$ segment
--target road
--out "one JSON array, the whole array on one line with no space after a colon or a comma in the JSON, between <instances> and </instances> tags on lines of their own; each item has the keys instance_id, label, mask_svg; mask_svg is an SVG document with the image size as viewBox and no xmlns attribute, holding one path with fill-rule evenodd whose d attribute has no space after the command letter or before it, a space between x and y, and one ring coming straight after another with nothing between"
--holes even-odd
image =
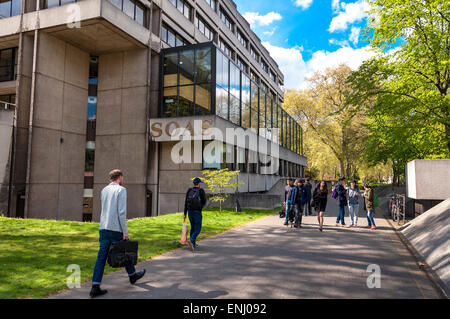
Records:
<instances>
[{"instance_id":1,"label":"road","mask_svg":"<svg viewBox=\"0 0 450 319\"><path fill-rule=\"evenodd\" d=\"M139 264L136 269L147 268L147 275L137 284L131 287L124 269L104 276L102 287L109 291L103 298L181 298L185 299L208 298L439 298L439 295L430 281L381 214L377 212L374 219L379 229L372 231L362 227L367 225L367 218L360 218L360 228L349 228L335 227L335 220L337 213L336 201L330 199L327 209L324 232L318 232L316 216L303 217L303 228L297 229L282 226L282 220L277 216L266 217L199 242L200 247L194 254L186 248L178 249ZM88 298L90 281L77 288L65 291L49 298ZM367 288L367 277L373 273L367 271L368 265L378 265L381 271L380 288Z\"/></svg>"}]
</instances>

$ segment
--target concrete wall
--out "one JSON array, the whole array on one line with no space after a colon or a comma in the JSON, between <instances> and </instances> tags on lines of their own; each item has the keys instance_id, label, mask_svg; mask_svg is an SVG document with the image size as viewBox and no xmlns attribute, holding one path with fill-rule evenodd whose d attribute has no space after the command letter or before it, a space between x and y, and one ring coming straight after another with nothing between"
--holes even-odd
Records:
<instances>
[{"instance_id":1,"label":"concrete wall","mask_svg":"<svg viewBox=\"0 0 450 319\"><path fill-rule=\"evenodd\" d=\"M8 110L0 109L0 214L6 214L8 207L8 192L10 172L10 156L12 141L12 130L13 124L14 110L6 109ZM0 102L0 108L2 105Z\"/></svg>"},{"instance_id":2,"label":"concrete wall","mask_svg":"<svg viewBox=\"0 0 450 319\"><path fill-rule=\"evenodd\" d=\"M434 207L415 219L401 227L400 230L403 234L417 251L425 260L430 267L435 271L443 283L443 287L450 296L450 199L447 200Z\"/></svg>"},{"instance_id":3,"label":"concrete wall","mask_svg":"<svg viewBox=\"0 0 450 319\"><path fill-rule=\"evenodd\" d=\"M99 73L95 155L94 180L93 220L98 221L101 213L100 194L102 188L108 183L108 174L110 170L118 168L124 172L124 185L127 189L128 199L127 218L141 217L145 216L146 204L147 156L146 150L148 146L147 131L147 102L149 89L148 80L149 61L147 48L138 50L101 55L99 59Z\"/></svg>"},{"instance_id":4,"label":"concrete wall","mask_svg":"<svg viewBox=\"0 0 450 319\"><path fill-rule=\"evenodd\" d=\"M48 218L78 220L82 220L82 204L85 156L86 132L86 120L88 89L89 54L67 43L57 39L41 31L38 38L37 65L35 81L34 108L29 187L28 208L27 218Z\"/></svg>"},{"instance_id":5,"label":"concrete wall","mask_svg":"<svg viewBox=\"0 0 450 319\"><path fill-rule=\"evenodd\" d=\"M416 160L412 161L407 164L407 196L414 199L421 200L444 200L450 197L450 159L444 159L440 160Z\"/></svg>"}]
</instances>

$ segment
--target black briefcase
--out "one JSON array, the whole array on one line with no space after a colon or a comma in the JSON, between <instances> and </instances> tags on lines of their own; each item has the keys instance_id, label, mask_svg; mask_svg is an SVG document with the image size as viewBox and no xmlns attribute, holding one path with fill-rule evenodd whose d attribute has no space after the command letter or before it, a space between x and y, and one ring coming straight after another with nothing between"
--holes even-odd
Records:
<instances>
[{"instance_id":1,"label":"black briefcase","mask_svg":"<svg viewBox=\"0 0 450 319\"><path fill-rule=\"evenodd\" d=\"M138 241L123 240L116 242L112 243L109 250L107 261L110 266L114 268L120 268L128 266L136 265L138 258Z\"/></svg>"}]
</instances>

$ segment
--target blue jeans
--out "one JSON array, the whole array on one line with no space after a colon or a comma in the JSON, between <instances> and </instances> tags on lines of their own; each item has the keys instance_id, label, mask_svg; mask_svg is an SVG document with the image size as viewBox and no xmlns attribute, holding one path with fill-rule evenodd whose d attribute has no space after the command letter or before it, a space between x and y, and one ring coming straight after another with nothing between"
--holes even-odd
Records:
<instances>
[{"instance_id":1,"label":"blue jeans","mask_svg":"<svg viewBox=\"0 0 450 319\"><path fill-rule=\"evenodd\" d=\"M352 224L357 225L358 219L359 204L349 204L348 208L349 210L349 214L351 221Z\"/></svg>"},{"instance_id":2,"label":"blue jeans","mask_svg":"<svg viewBox=\"0 0 450 319\"><path fill-rule=\"evenodd\" d=\"M285 221L287 224L289 221L289 215L290 209L293 209L292 204L291 206L290 200L286 200L285 211L285 216L286 214Z\"/></svg>"},{"instance_id":3,"label":"blue jeans","mask_svg":"<svg viewBox=\"0 0 450 319\"><path fill-rule=\"evenodd\" d=\"M294 207L295 215L295 219L294 224L298 226L300 226L302 222L302 218L304 207L304 205L299 204L295 204Z\"/></svg>"},{"instance_id":4,"label":"blue jeans","mask_svg":"<svg viewBox=\"0 0 450 319\"><path fill-rule=\"evenodd\" d=\"M190 240L192 244L196 245L196 240L201 231L202 225L202 213L197 211L188 211L188 215L191 227L190 232L190 236L189 240Z\"/></svg>"},{"instance_id":5,"label":"blue jeans","mask_svg":"<svg viewBox=\"0 0 450 319\"><path fill-rule=\"evenodd\" d=\"M367 216L368 222L368 226L375 226L375 224L373 216L373 210L367 210Z\"/></svg>"},{"instance_id":6,"label":"blue jeans","mask_svg":"<svg viewBox=\"0 0 450 319\"><path fill-rule=\"evenodd\" d=\"M113 242L119 241L123 239L123 235L121 232L117 232L103 229L99 231L99 238L100 246L96 263L94 269L92 284L96 284L100 285L102 280L105 265L110 247ZM134 266L127 266L126 269L127 273L131 276L136 272Z\"/></svg>"},{"instance_id":7,"label":"blue jeans","mask_svg":"<svg viewBox=\"0 0 450 319\"><path fill-rule=\"evenodd\" d=\"M340 221L342 225L345 225L344 217L345 215L345 206L339 205L339 214L336 221L337 225Z\"/></svg>"}]
</instances>

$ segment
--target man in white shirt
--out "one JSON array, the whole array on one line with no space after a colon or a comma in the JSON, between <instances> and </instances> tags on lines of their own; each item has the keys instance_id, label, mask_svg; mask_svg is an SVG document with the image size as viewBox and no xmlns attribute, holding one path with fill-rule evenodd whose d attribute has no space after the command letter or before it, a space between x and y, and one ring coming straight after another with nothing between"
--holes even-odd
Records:
<instances>
[{"instance_id":1,"label":"man in white shirt","mask_svg":"<svg viewBox=\"0 0 450 319\"><path fill-rule=\"evenodd\" d=\"M99 237L100 246L97 259L94 270L90 295L92 298L98 296L106 294L107 290L100 289L100 285L102 280L105 265L110 247L112 243L122 240L128 240L128 231L126 221L126 204L127 198L126 189L122 186L123 178L123 173L117 169L109 173L110 182L112 182L102 190L101 195L102 210L101 211ZM133 284L139 279L143 277L145 273L145 269L137 273L134 266L127 266L126 270L129 276L130 283Z\"/></svg>"}]
</instances>

